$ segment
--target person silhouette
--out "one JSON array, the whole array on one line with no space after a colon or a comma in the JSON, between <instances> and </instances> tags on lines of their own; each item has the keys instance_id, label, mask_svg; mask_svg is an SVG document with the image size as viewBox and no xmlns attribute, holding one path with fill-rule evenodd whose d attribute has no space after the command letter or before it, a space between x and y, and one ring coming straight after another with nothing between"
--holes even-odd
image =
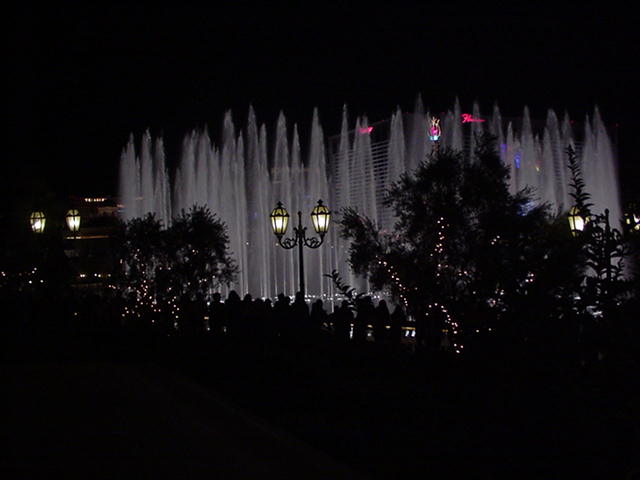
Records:
<instances>
[{"instance_id":1,"label":"person silhouette","mask_svg":"<svg viewBox=\"0 0 640 480\"><path fill-rule=\"evenodd\" d=\"M297 292L293 303L290 310L291 314L291 328L292 326L294 336L299 340L305 340L308 338L310 329L310 317L309 308L304 299L302 292Z\"/></svg>"},{"instance_id":2,"label":"person silhouette","mask_svg":"<svg viewBox=\"0 0 640 480\"><path fill-rule=\"evenodd\" d=\"M378 305L375 310L374 321L373 325L374 331L374 337L376 342L383 342L388 338L387 331L387 327L390 323L390 314L385 300L383 299L379 301Z\"/></svg>"},{"instance_id":3,"label":"person silhouette","mask_svg":"<svg viewBox=\"0 0 640 480\"><path fill-rule=\"evenodd\" d=\"M353 314L348 303L345 299L338 308L334 316L335 320L334 325L334 332L336 339L340 342L349 342L351 327L353 320Z\"/></svg>"},{"instance_id":4,"label":"person silhouette","mask_svg":"<svg viewBox=\"0 0 640 480\"><path fill-rule=\"evenodd\" d=\"M321 299L317 299L312 305L310 316L311 321L311 325L314 331L318 331L323 328L327 328L327 314L323 307L323 302Z\"/></svg>"},{"instance_id":5,"label":"person silhouette","mask_svg":"<svg viewBox=\"0 0 640 480\"><path fill-rule=\"evenodd\" d=\"M353 341L356 343L363 343L366 341L367 329L368 325L373 323L375 315L375 308L371 296L365 296L357 300L357 313L354 324L353 335Z\"/></svg>"},{"instance_id":6,"label":"person silhouette","mask_svg":"<svg viewBox=\"0 0 640 480\"><path fill-rule=\"evenodd\" d=\"M239 332L241 337L246 340L251 337L252 332L252 328L254 323L254 304L252 296L248 293L243 297L241 309L241 314L239 320Z\"/></svg>"},{"instance_id":7,"label":"person silhouette","mask_svg":"<svg viewBox=\"0 0 640 480\"><path fill-rule=\"evenodd\" d=\"M309 316L309 308L303 296L302 292L296 292L295 299L292 305L294 317L296 322L307 323Z\"/></svg>"},{"instance_id":8,"label":"person silhouette","mask_svg":"<svg viewBox=\"0 0 640 480\"><path fill-rule=\"evenodd\" d=\"M390 317L391 326L390 331L390 337L391 343L395 344L399 344L401 342L402 334L402 327L406 320L406 316L404 311L401 305L397 305L394 310Z\"/></svg>"},{"instance_id":9,"label":"person silhouette","mask_svg":"<svg viewBox=\"0 0 640 480\"><path fill-rule=\"evenodd\" d=\"M277 331L276 326L274 320L274 308L273 310L272 302L270 298L265 298L262 306L260 318L263 326L263 331L264 331L266 340L273 340L277 335Z\"/></svg>"},{"instance_id":10,"label":"person silhouette","mask_svg":"<svg viewBox=\"0 0 640 480\"><path fill-rule=\"evenodd\" d=\"M242 302L238 294L235 290L231 290L225 302L225 307L227 315L227 333L230 335L237 335L238 325L241 316L242 310Z\"/></svg>"},{"instance_id":11,"label":"person silhouette","mask_svg":"<svg viewBox=\"0 0 640 480\"><path fill-rule=\"evenodd\" d=\"M290 298L282 293L279 293L276 301L273 307L273 316L274 324L276 328L277 334L281 339L285 340L289 339L291 327L290 323Z\"/></svg>"},{"instance_id":12,"label":"person silhouette","mask_svg":"<svg viewBox=\"0 0 640 480\"><path fill-rule=\"evenodd\" d=\"M211 329L211 333L216 336L223 334L226 329L227 324L225 304L221 300L221 295L219 292L215 292L212 297L209 308L209 312Z\"/></svg>"}]
</instances>

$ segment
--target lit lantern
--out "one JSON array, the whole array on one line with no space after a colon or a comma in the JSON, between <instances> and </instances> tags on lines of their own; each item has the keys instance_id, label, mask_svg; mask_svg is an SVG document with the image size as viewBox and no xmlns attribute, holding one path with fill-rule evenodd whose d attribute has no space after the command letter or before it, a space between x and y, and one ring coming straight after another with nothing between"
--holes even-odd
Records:
<instances>
[{"instance_id":1,"label":"lit lantern","mask_svg":"<svg viewBox=\"0 0 640 480\"><path fill-rule=\"evenodd\" d=\"M43 233L45 227L46 219L43 212L39 211L35 211L30 216L30 222L33 233Z\"/></svg>"},{"instance_id":2,"label":"lit lantern","mask_svg":"<svg viewBox=\"0 0 640 480\"><path fill-rule=\"evenodd\" d=\"M312 210L311 215L313 226L316 232L322 236L326 234L329 228L331 213L327 207L323 204L322 200L319 200L317 206Z\"/></svg>"},{"instance_id":3,"label":"lit lantern","mask_svg":"<svg viewBox=\"0 0 640 480\"><path fill-rule=\"evenodd\" d=\"M79 230L80 224L80 215L78 209L69 209L66 215L66 222L68 227L70 231L75 233Z\"/></svg>"},{"instance_id":4,"label":"lit lantern","mask_svg":"<svg viewBox=\"0 0 640 480\"><path fill-rule=\"evenodd\" d=\"M432 142L437 142L439 139L441 135L440 121L438 117L433 117L431 120L431 126L429 130L429 137Z\"/></svg>"},{"instance_id":5,"label":"lit lantern","mask_svg":"<svg viewBox=\"0 0 640 480\"><path fill-rule=\"evenodd\" d=\"M278 202L276 208L273 209L270 216L272 224L273 231L276 236L280 237L284 235L287 229L289 219L289 215L286 209L283 207L281 202Z\"/></svg>"},{"instance_id":6,"label":"lit lantern","mask_svg":"<svg viewBox=\"0 0 640 480\"><path fill-rule=\"evenodd\" d=\"M578 208L574 206L570 210L568 215L568 219L572 235L576 236L577 235L584 230L585 225L588 220L581 216Z\"/></svg>"}]
</instances>

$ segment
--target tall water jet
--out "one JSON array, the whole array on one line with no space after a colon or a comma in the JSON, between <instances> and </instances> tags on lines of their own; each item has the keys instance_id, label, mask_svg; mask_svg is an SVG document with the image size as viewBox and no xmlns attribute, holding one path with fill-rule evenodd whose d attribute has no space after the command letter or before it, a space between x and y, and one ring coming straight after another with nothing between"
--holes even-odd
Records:
<instances>
[{"instance_id":1,"label":"tall water jet","mask_svg":"<svg viewBox=\"0 0 640 480\"><path fill-rule=\"evenodd\" d=\"M418 95L415 105L413 114L410 123L410 129L408 133L409 146L408 144L407 168L411 171L416 169L419 164L427 158L427 140L428 125L424 111L424 105L421 96Z\"/></svg>"},{"instance_id":2,"label":"tall water jet","mask_svg":"<svg viewBox=\"0 0 640 480\"><path fill-rule=\"evenodd\" d=\"M388 153L389 160L388 177L389 184L391 184L399 180L401 175L407 170L406 159L406 149L402 113L398 107L397 111L392 115L390 129Z\"/></svg>"},{"instance_id":3,"label":"tall water jet","mask_svg":"<svg viewBox=\"0 0 640 480\"><path fill-rule=\"evenodd\" d=\"M314 109L312 117L308 159L304 177L304 194L302 198L301 208L305 208L305 212L309 213L317 200L329 201L329 189L327 178L326 153L324 135L320 122L318 110ZM310 272L330 272L334 263L332 259L332 253L335 249L333 243L317 250L305 250L305 263L308 267L306 271L308 276L306 284L309 292L315 292L321 296L327 295L333 290L328 278L314 275Z\"/></svg>"},{"instance_id":4,"label":"tall water jet","mask_svg":"<svg viewBox=\"0 0 640 480\"><path fill-rule=\"evenodd\" d=\"M123 220L128 221L134 218L141 216L138 199L140 195L140 176L139 167L135 153L135 147L133 134L131 134L127 143L120 157L119 188L121 202L125 207L123 210Z\"/></svg>"},{"instance_id":5,"label":"tall water jet","mask_svg":"<svg viewBox=\"0 0 640 480\"><path fill-rule=\"evenodd\" d=\"M352 160L348 116L347 108L344 104L342 112L342 117L338 148L333 163L331 182L334 187L331 201L332 208L339 212L343 209L350 206L351 190L351 180ZM341 241L337 229L332 229L331 234L332 242L335 246L338 265L347 265L348 257L348 246L345 242ZM355 278L350 268L343 269L343 276L349 284L353 284ZM338 222L340 218L338 214L336 218Z\"/></svg>"},{"instance_id":6,"label":"tall water jet","mask_svg":"<svg viewBox=\"0 0 640 480\"><path fill-rule=\"evenodd\" d=\"M274 205L279 201L293 213L292 224L296 224L296 206L292 207L292 187L290 171L289 149L287 137L287 129L284 115L281 111L277 120L273 167L271 173L271 188L270 205ZM274 249L272 268L275 275L275 285L277 291L295 292L293 256L290 252L277 248L273 239L271 239Z\"/></svg>"},{"instance_id":7,"label":"tall water jet","mask_svg":"<svg viewBox=\"0 0 640 480\"><path fill-rule=\"evenodd\" d=\"M169 177L165 162L164 144L162 138L158 138L155 142L154 149L154 183L153 208L152 212L156 213L157 217L165 228L169 226L171 219L171 199L170 192Z\"/></svg>"},{"instance_id":8,"label":"tall water jet","mask_svg":"<svg viewBox=\"0 0 640 480\"><path fill-rule=\"evenodd\" d=\"M383 229L391 229L396 218L382 202L386 190L405 173L410 173L420 161L428 161L432 145L426 132L432 116L418 97L414 113L393 112L389 121L370 124L366 116L356 117L350 122L345 105L339 134L326 139L317 110L313 111L307 144L295 125L288 130L286 118L280 112L272 137L267 136L267 127L257 122L255 112L250 107L245 129L237 130L230 112L225 112L220 143L213 141L207 130L193 130L184 136L173 179L169 178L163 139L145 131L137 145L133 134L129 137L120 157L120 198L124 207L122 216L125 221L152 213L167 227L172 217L197 205L205 205L226 223L230 240L230 249L239 267L238 279L230 288L257 296L272 297L280 293L293 294L298 288L297 256L279 247L269 225L268 215L277 202L281 201L292 213L291 226L297 224L297 210L303 211L305 227L310 224L308 215L319 198L333 211L335 223L321 249L304 251L305 279L308 294L325 297L332 295L332 285L323 275L336 268L348 284L366 290L367 284L352 273L347 263L349 244L339 237L337 225L342 207L352 207L371 218ZM573 123L566 113L561 123L552 109L534 125L528 108L524 108L521 118L504 118L496 104L489 120L465 123L458 99L441 120L442 127L441 146L464 151L467 159L471 159L476 135L487 130L496 136L500 156L510 173L510 191L514 193L528 186L537 202L547 202L555 213L565 212L572 204L566 160L566 146L575 146L588 192L592 195L593 213L601 213L608 207L612 225L618 226L620 211L616 164L610 137L598 110L582 124ZM468 118L483 120L477 103Z\"/></svg>"},{"instance_id":9,"label":"tall water jet","mask_svg":"<svg viewBox=\"0 0 640 480\"><path fill-rule=\"evenodd\" d=\"M263 297L269 295L269 280L267 276L269 259L269 249L272 245L264 241L269 235L269 226L262 216L263 212L268 211L269 205L268 184L267 180L269 175L266 162L266 152L263 151L254 110L250 108L247 122L245 158L246 164L245 189L247 193L248 230L247 247L248 245L247 272L264 272L264 275L248 275L248 291ZM213 179L216 172L212 172L211 178Z\"/></svg>"}]
</instances>

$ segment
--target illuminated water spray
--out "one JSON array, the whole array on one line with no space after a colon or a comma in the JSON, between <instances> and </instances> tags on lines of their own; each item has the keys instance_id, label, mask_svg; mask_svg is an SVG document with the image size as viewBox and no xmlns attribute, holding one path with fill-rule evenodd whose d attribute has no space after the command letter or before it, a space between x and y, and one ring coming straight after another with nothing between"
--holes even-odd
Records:
<instances>
[{"instance_id":1,"label":"illuminated water spray","mask_svg":"<svg viewBox=\"0 0 640 480\"><path fill-rule=\"evenodd\" d=\"M220 140L216 144L206 131L195 130L184 136L175 174L170 175L166 163L163 139L146 132L138 142L131 136L122 153L120 164L120 192L124 221L152 212L167 227L173 215L194 205L206 205L227 224L230 248L241 270L233 287L240 293L272 297L281 292L294 294L297 284L297 259L277 246L269 222L269 214L279 200L288 209L310 211L319 199L323 199L338 218L340 208L351 206L375 220L382 229L392 228L394 217L383 201L385 190L404 173L413 170L439 148L473 151L475 135L486 130L497 137L500 156L510 172L510 191L515 192L527 186L532 187L536 201L549 203L554 211L567 211L572 205L565 151L569 144L576 146L587 190L591 195L595 213L609 209L612 224L617 225L621 217L616 163L610 137L597 109L578 127L566 116L560 120L550 109L541 125L534 127L527 107L519 119L504 121L497 106L490 117L483 117L476 103L470 114L463 113L458 102L448 111L436 117L425 111L419 100L410 116L399 111L393 113L383 136L377 133L364 116L350 122L345 107L341 128L333 149L329 149L317 112L313 112L310 131L303 145L296 125L289 125L282 113L268 136L266 126L257 122L254 112L250 109L245 128L237 130L229 111L225 116ZM316 251L304 253L307 292L312 295L330 296L333 292L330 280L322 276L336 268L350 284L366 290L366 283L357 283L346 262L349 245L339 237L337 228L332 228L324 246Z\"/></svg>"}]
</instances>

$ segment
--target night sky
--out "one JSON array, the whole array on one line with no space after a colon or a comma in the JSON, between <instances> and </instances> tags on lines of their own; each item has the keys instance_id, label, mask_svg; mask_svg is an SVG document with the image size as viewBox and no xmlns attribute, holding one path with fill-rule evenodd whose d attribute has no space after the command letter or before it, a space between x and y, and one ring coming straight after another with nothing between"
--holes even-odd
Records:
<instances>
[{"instance_id":1,"label":"night sky","mask_svg":"<svg viewBox=\"0 0 640 480\"><path fill-rule=\"evenodd\" d=\"M291 122L298 122L304 142L314 105L318 107L326 134L338 133L342 105L346 103L352 114L367 114L372 121L388 118L396 105L409 112L420 92L426 105L436 112L451 107L456 95L467 110L476 99L486 114L497 101L504 116L517 116L527 104L534 117L544 117L549 106L580 121L598 105L607 124L617 125L625 197L637 196L638 169L636 159L637 132L638 38L629 13L608 14L581 6L579 16L555 16L543 11L471 11L458 5L448 13L432 12L427 2L399 9L392 3L377 7L363 0L348 7L321 2L305 2L286 8L238 2L222 9L217 3L167 7L159 4L90 6L59 3L45 9L19 7L8 16L9 155L5 156L4 188L18 193L30 191L35 183L60 195L116 194L119 155L130 132L140 135L146 128L164 134L171 156L188 130L206 125L216 138L226 109L232 109L238 125L242 125L251 103L260 121L272 126L280 109Z\"/></svg>"}]
</instances>

